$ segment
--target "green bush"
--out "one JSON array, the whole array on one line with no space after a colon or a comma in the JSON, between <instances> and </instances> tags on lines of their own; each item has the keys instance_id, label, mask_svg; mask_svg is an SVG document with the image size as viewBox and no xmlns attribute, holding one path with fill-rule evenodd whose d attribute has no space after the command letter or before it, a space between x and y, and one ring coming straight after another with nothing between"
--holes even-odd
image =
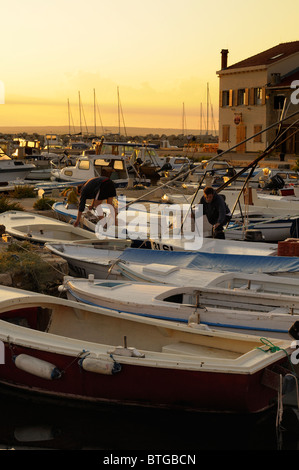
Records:
<instances>
[{"instance_id":1,"label":"green bush","mask_svg":"<svg viewBox=\"0 0 299 470\"><path fill-rule=\"evenodd\" d=\"M13 285L17 287L21 283L23 289L43 293L47 293L49 281L49 274L55 269L42 259L40 252L40 248L29 242L25 241L23 242L13 242L7 245L0 253L0 273L10 273L13 280Z\"/></svg>"},{"instance_id":2,"label":"green bush","mask_svg":"<svg viewBox=\"0 0 299 470\"><path fill-rule=\"evenodd\" d=\"M32 198L36 197L36 194L33 187L29 185L23 185L25 186L20 185L15 187L14 191L11 196L14 198L18 199L25 198Z\"/></svg>"},{"instance_id":3,"label":"green bush","mask_svg":"<svg viewBox=\"0 0 299 470\"><path fill-rule=\"evenodd\" d=\"M24 210L22 206L19 203L10 201L9 197L5 196L0 196L0 213L5 212L11 210L19 210L23 211Z\"/></svg>"},{"instance_id":4,"label":"green bush","mask_svg":"<svg viewBox=\"0 0 299 470\"><path fill-rule=\"evenodd\" d=\"M51 209L53 204L55 203L55 200L48 198L40 198L34 203L33 208L40 211L47 210Z\"/></svg>"}]
</instances>

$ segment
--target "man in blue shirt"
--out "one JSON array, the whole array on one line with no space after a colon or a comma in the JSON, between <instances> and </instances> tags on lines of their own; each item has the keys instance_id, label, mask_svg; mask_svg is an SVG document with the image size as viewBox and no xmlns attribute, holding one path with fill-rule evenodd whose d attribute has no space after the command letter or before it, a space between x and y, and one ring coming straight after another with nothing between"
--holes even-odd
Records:
<instances>
[{"instance_id":1,"label":"man in blue shirt","mask_svg":"<svg viewBox=\"0 0 299 470\"><path fill-rule=\"evenodd\" d=\"M104 201L102 200L107 200L107 205L113 205L113 199L116 195L116 191L114 183L109 178L105 177L95 177L85 182L82 187L78 186L78 194L80 194L80 199L78 211L77 218L74 224L75 227L79 225L83 211L84 211L87 199L93 199L92 203L89 207L90 210L97 207ZM116 220L116 211L115 213L115 222Z\"/></svg>"}]
</instances>

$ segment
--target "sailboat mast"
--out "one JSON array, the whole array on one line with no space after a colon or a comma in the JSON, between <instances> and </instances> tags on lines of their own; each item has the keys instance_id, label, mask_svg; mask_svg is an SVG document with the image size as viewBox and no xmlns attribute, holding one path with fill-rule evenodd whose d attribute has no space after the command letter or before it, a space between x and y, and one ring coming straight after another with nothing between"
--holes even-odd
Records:
<instances>
[{"instance_id":1,"label":"sailboat mast","mask_svg":"<svg viewBox=\"0 0 299 470\"><path fill-rule=\"evenodd\" d=\"M209 133L209 85L207 82L207 136Z\"/></svg>"},{"instance_id":2,"label":"sailboat mast","mask_svg":"<svg viewBox=\"0 0 299 470\"><path fill-rule=\"evenodd\" d=\"M117 91L118 105L118 120L119 134L120 136L120 104L119 91L119 87L117 87Z\"/></svg>"},{"instance_id":3,"label":"sailboat mast","mask_svg":"<svg viewBox=\"0 0 299 470\"><path fill-rule=\"evenodd\" d=\"M94 92L94 133L96 137L96 100L95 93L95 89L93 90Z\"/></svg>"},{"instance_id":4,"label":"sailboat mast","mask_svg":"<svg viewBox=\"0 0 299 470\"><path fill-rule=\"evenodd\" d=\"M82 130L81 115L81 104L80 91L78 92L79 98L79 116L80 128L80 132L82 135Z\"/></svg>"},{"instance_id":5,"label":"sailboat mast","mask_svg":"<svg viewBox=\"0 0 299 470\"><path fill-rule=\"evenodd\" d=\"M68 116L69 130L69 134L71 133L70 124L70 108L69 99L67 100L68 104Z\"/></svg>"}]
</instances>

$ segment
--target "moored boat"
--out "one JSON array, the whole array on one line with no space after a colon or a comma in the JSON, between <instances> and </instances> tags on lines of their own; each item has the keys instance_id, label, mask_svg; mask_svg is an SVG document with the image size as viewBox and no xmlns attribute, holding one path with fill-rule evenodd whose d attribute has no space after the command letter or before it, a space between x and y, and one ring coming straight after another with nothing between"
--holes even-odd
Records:
<instances>
[{"instance_id":1,"label":"moored boat","mask_svg":"<svg viewBox=\"0 0 299 470\"><path fill-rule=\"evenodd\" d=\"M97 402L102 401L132 405L188 409L199 411L208 411L246 413L256 413L273 406L277 398L277 391L283 392L278 379L289 374L289 357L294 351L292 342L211 330L194 323L186 326L160 320L140 317L85 305L72 301L0 286L1 295L0 308L0 338L4 351L0 372L1 383L18 389L55 397ZM273 385L273 376L278 382L278 387Z\"/></svg>"},{"instance_id":2,"label":"moored boat","mask_svg":"<svg viewBox=\"0 0 299 470\"><path fill-rule=\"evenodd\" d=\"M116 244L114 239L108 239L82 243L45 243L45 247L55 254L67 260L72 274L87 278L90 273L97 278L104 278L116 275L113 279L126 277L137 280L165 280L172 276L178 277L179 281L187 281L189 285L200 282L200 279L207 279L225 273L268 274L291 277L299 277L299 258L290 256L276 256L277 251L272 255L254 255L205 252L172 251L162 250L151 250L140 245L134 247L134 242L126 240L121 240Z\"/></svg>"},{"instance_id":3,"label":"moored boat","mask_svg":"<svg viewBox=\"0 0 299 470\"><path fill-rule=\"evenodd\" d=\"M82 279L66 276L63 283L60 287L60 292L66 292L69 299L122 312L143 316L187 323L191 321L214 328L251 334L264 335L286 339L290 328L294 322L299 320L299 289L297 283L284 278L271 281L270 276L256 278L253 276L243 277L243 285L241 285L242 278L235 281L235 286L239 284L240 288L221 288L225 281L215 280L205 287L179 286L153 283L115 280L95 280L92 276L88 279Z\"/></svg>"},{"instance_id":4,"label":"moored boat","mask_svg":"<svg viewBox=\"0 0 299 470\"><path fill-rule=\"evenodd\" d=\"M83 229L79 227L75 227L69 224L47 217L36 214L23 211L6 211L0 215L0 224L5 227L6 233L18 239L31 241L32 242L43 244L47 242L72 241L79 241L96 239L95 234Z\"/></svg>"}]
</instances>

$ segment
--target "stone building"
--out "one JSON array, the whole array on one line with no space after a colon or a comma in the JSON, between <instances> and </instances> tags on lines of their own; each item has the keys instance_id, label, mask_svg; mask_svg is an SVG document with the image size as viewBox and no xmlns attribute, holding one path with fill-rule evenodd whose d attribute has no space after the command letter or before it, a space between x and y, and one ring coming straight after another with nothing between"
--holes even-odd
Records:
<instances>
[{"instance_id":1,"label":"stone building","mask_svg":"<svg viewBox=\"0 0 299 470\"><path fill-rule=\"evenodd\" d=\"M296 89L290 87L299 79L299 41L295 41L278 45L258 54L232 65L228 67L228 50L221 50L221 70L217 71L220 80L219 89L219 147L223 150L230 148L265 129L280 119L285 108L287 116L299 110L299 104L292 103L291 96L299 98L299 90L296 95ZM276 126L270 130L260 134L235 148L236 152L242 153L247 152L259 152L264 150L276 135L277 128ZM299 124L294 124L295 128L290 130L281 140L279 152L299 154L299 132L294 133L294 129L299 128ZM283 124L283 129L299 118L299 114Z\"/></svg>"}]
</instances>

